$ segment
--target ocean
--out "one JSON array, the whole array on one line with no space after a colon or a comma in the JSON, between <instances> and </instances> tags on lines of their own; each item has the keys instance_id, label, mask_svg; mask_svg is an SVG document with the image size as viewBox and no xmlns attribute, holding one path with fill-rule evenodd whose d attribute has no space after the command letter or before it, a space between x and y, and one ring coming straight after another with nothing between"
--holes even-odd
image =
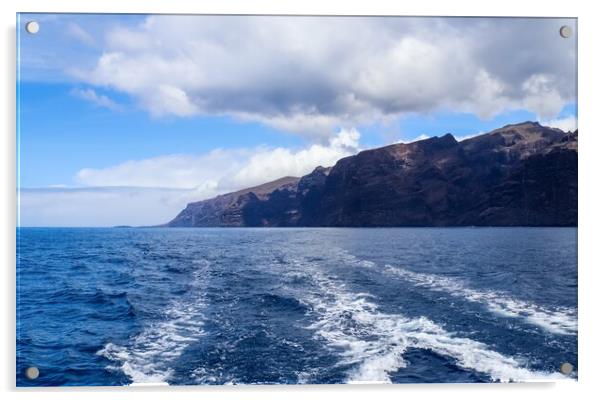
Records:
<instances>
[{"instance_id":1,"label":"ocean","mask_svg":"<svg viewBox=\"0 0 602 400\"><path fill-rule=\"evenodd\" d=\"M387 229L303 228L148 228L21 228L17 230L17 386L168 384L172 385L483 382L520 382L577 378L577 228L391 228ZM22 372L31 365L40 369L39 379L28 380ZM576 369L567 377L559 372L560 364L570 362Z\"/></svg>"}]
</instances>

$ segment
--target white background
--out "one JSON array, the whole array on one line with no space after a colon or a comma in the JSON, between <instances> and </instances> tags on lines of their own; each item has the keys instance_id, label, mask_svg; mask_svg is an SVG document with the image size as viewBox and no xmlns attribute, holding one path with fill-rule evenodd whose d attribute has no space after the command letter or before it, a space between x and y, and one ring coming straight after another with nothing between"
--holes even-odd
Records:
<instances>
[{"instance_id":1,"label":"white background","mask_svg":"<svg viewBox=\"0 0 602 400\"><path fill-rule=\"evenodd\" d=\"M0 370L0 390L6 393L4 398L85 399L162 399L168 398L272 399L291 398L295 399L343 397L347 399L451 398L474 399L540 398L557 399L600 397L602 365L599 343L602 339L599 308L602 304L600 282L602 236L601 203L600 198L602 135L600 120L602 113L600 75L602 68L600 59L602 14L596 10L594 1L547 1L533 2L511 0L483 1L459 0L447 1L419 0L411 3L379 0L346 0L263 1L249 0L225 1L171 0L162 2L145 0L97 0L77 1L55 0L3 0L1 4L2 48L0 67L2 71L2 95L0 99L1 122L3 127L1 135L1 215L0 243L2 247L2 302ZM580 130L579 163L579 383L511 384L356 386L345 385L319 386L186 387L180 388L85 388L15 389L15 225L16 221L15 160L15 14L19 12L122 12L159 13L318 14L395 15L546 16L579 17L579 126Z\"/></svg>"}]
</instances>

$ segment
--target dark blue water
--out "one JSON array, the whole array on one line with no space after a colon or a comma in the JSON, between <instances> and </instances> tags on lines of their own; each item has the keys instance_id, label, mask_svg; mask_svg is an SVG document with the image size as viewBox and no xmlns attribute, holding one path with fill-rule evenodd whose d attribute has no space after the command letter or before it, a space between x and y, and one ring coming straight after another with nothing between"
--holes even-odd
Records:
<instances>
[{"instance_id":1,"label":"dark blue water","mask_svg":"<svg viewBox=\"0 0 602 400\"><path fill-rule=\"evenodd\" d=\"M133 383L204 384L272 384L371 382L474 382L546 380L564 378L557 371L564 361L577 366L577 229L568 228L334 229L50 229L21 228L18 232L17 384L21 386L78 385L125 385ZM22 371L33 365L40 369L40 378L29 382Z\"/></svg>"}]
</instances>

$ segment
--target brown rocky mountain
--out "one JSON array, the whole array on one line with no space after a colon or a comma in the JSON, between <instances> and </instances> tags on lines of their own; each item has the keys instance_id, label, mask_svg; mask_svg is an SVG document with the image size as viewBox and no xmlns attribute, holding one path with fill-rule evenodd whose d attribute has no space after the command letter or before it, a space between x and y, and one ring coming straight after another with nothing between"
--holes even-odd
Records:
<instances>
[{"instance_id":1,"label":"brown rocky mountain","mask_svg":"<svg viewBox=\"0 0 602 400\"><path fill-rule=\"evenodd\" d=\"M363 227L386 226L577 226L577 131L568 133L532 122L511 125L459 142L450 134L405 144L396 144L366 151L341 159L331 168L318 167L311 173L300 178L287 177L255 187L190 204L165 226L177 227L230 226L336 226Z\"/></svg>"}]
</instances>

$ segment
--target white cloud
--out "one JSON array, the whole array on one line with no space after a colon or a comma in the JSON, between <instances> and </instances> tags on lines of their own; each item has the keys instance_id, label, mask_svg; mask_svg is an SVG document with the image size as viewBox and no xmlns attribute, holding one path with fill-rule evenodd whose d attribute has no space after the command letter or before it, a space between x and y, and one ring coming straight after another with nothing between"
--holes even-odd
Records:
<instances>
[{"instance_id":1,"label":"white cloud","mask_svg":"<svg viewBox=\"0 0 602 400\"><path fill-rule=\"evenodd\" d=\"M142 100L146 107L153 116L176 115L174 116L184 117L193 115L198 113L198 107L192 103L185 91L177 87L162 84L157 86L156 92L150 94Z\"/></svg>"},{"instance_id":2,"label":"white cloud","mask_svg":"<svg viewBox=\"0 0 602 400\"><path fill-rule=\"evenodd\" d=\"M541 125L560 129L566 132L575 131L578 127L577 118L572 116L568 117L559 119L545 120L541 122Z\"/></svg>"},{"instance_id":3,"label":"white cloud","mask_svg":"<svg viewBox=\"0 0 602 400\"><path fill-rule=\"evenodd\" d=\"M92 103L97 106L107 108L114 111L120 110L121 106L109 98L105 95L98 94L95 90L89 88L85 89L76 88L71 90L71 94L79 98L83 99Z\"/></svg>"},{"instance_id":4,"label":"white cloud","mask_svg":"<svg viewBox=\"0 0 602 400\"><path fill-rule=\"evenodd\" d=\"M332 166L341 158L357 153L360 149L359 144L360 133L355 130L341 130L337 136L331 139L328 146L317 144L296 152L285 148L268 149L264 151L259 151L248 159L245 164L231 179L231 186L246 186L248 181L257 184L276 179L283 176L301 176L311 172L316 166Z\"/></svg>"},{"instance_id":5,"label":"white cloud","mask_svg":"<svg viewBox=\"0 0 602 400\"><path fill-rule=\"evenodd\" d=\"M319 144L311 144L306 148L295 150L284 148L271 148L266 146L250 149L216 149L208 153L197 155L188 155L176 154L126 162L102 169L82 169L77 173L76 180L81 184L88 186L161 187L187 189L196 189L199 199L259 184L285 176L301 176L310 172L318 165L329 166L341 158L356 153L360 150L359 143L360 133L353 130L342 130L325 145Z\"/></svg>"},{"instance_id":6,"label":"white cloud","mask_svg":"<svg viewBox=\"0 0 602 400\"><path fill-rule=\"evenodd\" d=\"M541 118L548 118L555 117L563 108L565 101L555 86L554 78L548 75L542 74L534 74L523 83L522 87L526 95L524 98L523 103L526 109L533 110Z\"/></svg>"},{"instance_id":7,"label":"white cloud","mask_svg":"<svg viewBox=\"0 0 602 400\"><path fill-rule=\"evenodd\" d=\"M558 26L575 24L572 20L538 19L343 18L282 17L151 16L137 26L120 26L107 32L104 51L93 69L80 68L76 76L91 84L110 87L130 94L153 116L226 115L246 120L258 121L281 130L319 137L324 141L337 128L378 122L410 112L425 112L440 109L474 112L483 118L489 118L505 111L525 107L543 118L553 118L566 102L574 100L575 86L575 54L573 41L559 39Z\"/></svg>"},{"instance_id":8,"label":"white cloud","mask_svg":"<svg viewBox=\"0 0 602 400\"><path fill-rule=\"evenodd\" d=\"M506 84L499 79L492 77L486 70L479 70L475 76L475 84L478 89L473 91L465 107L465 110L475 112L481 118L486 119L491 118L501 111L518 107L517 102L506 95L507 89Z\"/></svg>"}]
</instances>

